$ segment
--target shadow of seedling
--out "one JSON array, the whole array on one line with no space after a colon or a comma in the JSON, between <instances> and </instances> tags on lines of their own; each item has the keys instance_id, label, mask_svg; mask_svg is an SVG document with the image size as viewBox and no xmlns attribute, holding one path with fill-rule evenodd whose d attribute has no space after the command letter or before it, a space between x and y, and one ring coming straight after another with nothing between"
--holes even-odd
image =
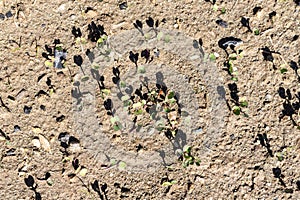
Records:
<instances>
[{"instance_id":1,"label":"shadow of seedling","mask_svg":"<svg viewBox=\"0 0 300 200\"><path fill-rule=\"evenodd\" d=\"M100 93L102 99L105 99L105 96L109 95L110 91L109 89L105 88L104 79L105 81L104 76L100 75L98 70L92 68L91 71L91 72L93 79L95 79L98 85Z\"/></svg>"},{"instance_id":2,"label":"shadow of seedling","mask_svg":"<svg viewBox=\"0 0 300 200\"><path fill-rule=\"evenodd\" d=\"M43 57L47 59L48 60L44 63L47 67L51 67L53 66L56 68L60 69L64 67L63 65L66 59L67 54L66 49L63 49L63 45L61 43L59 39L55 39L52 47L47 45L45 45L45 48L47 52L43 52L42 55Z\"/></svg>"},{"instance_id":3,"label":"shadow of seedling","mask_svg":"<svg viewBox=\"0 0 300 200\"><path fill-rule=\"evenodd\" d=\"M80 89L80 83L79 81L75 81L72 85L76 87L72 89L71 93L72 97L76 99L77 101L77 103L75 104L79 105L81 103L83 95L90 94L92 93L88 92L81 92Z\"/></svg>"},{"instance_id":4,"label":"shadow of seedling","mask_svg":"<svg viewBox=\"0 0 300 200\"><path fill-rule=\"evenodd\" d=\"M80 29L81 28L76 28L74 25L72 28L72 34L73 34L75 38L79 38L82 37L82 33Z\"/></svg>"},{"instance_id":5,"label":"shadow of seedling","mask_svg":"<svg viewBox=\"0 0 300 200\"><path fill-rule=\"evenodd\" d=\"M82 184L88 191L90 194L90 189L87 184L85 184L81 177L82 177L86 176L87 170L87 168L79 164L79 160L75 158L72 161L72 165L74 170L73 172L68 174L68 177L71 179L75 178L75 177L79 179Z\"/></svg>"},{"instance_id":6,"label":"shadow of seedling","mask_svg":"<svg viewBox=\"0 0 300 200\"><path fill-rule=\"evenodd\" d=\"M212 4L213 6L216 2L216 0L211 0L213 1L209 0L205 0L205 2L208 2Z\"/></svg>"},{"instance_id":7,"label":"shadow of seedling","mask_svg":"<svg viewBox=\"0 0 300 200\"><path fill-rule=\"evenodd\" d=\"M289 65L294 71L296 75L299 82L300 82L300 76L298 72L299 67L297 63L294 61L290 61ZM300 56L299 58L299 62L298 60L300 66Z\"/></svg>"},{"instance_id":8,"label":"shadow of seedling","mask_svg":"<svg viewBox=\"0 0 300 200\"><path fill-rule=\"evenodd\" d=\"M277 54L281 55L281 53L280 52L272 51L267 47L262 47L264 48L259 48L259 50L262 50L262 54L264 59L264 61L268 61L272 62L273 66L274 71L275 70L277 69L274 62L274 58L273 54Z\"/></svg>"},{"instance_id":9,"label":"shadow of seedling","mask_svg":"<svg viewBox=\"0 0 300 200\"><path fill-rule=\"evenodd\" d=\"M88 26L88 31L89 31L88 35L88 39L92 41L93 42L99 42L98 40L102 38L103 36L107 36L106 32L104 30L104 26L100 25L96 25L94 21L92 21Z\"/></svg>"},{"instance_id":10,"label":"shadow of seedling","mask_svg":"<svg viewBox=\"0 0 300 200\"><path fill-rule=\"evenodd\" d=\"M69 154L69 152L67 150L70 146L75 145L79 145L80 141L75 137L68 134L70 133L64 132L63 132L59 134L58 139L60 142L61 148L62 146L64 150L61 152L66 156L70 155Z\"/></svg>"},{"instance_id":11,"label":"shadow of seedling","mask_svg":"<svg viewBox=\"0 0 300 200\"><path fill-rule=\"evenodd\" d=\"M130 61L134 63L136 68L136 72L144 73L145 71L145 67L143 66L138 66L139 53L135 53L131 51L129 53L129 57ZM141 58L145 58L145 63L149 63L153 60L153 56L151 56L150 51L149 49L145 49L143 50L142 50L140 54L141 56Z\"/></svg>"},{"instance_id":12,"label":"shadow of seedling","mask_svg":"<svg viewBox=\"0 0 300 200\"><path fill-rule=\"evenodd\" d=\"M143 28L143 24L140 20L136 20L133 24L136 29L142 34L143 37L144 35Z\"/></svg>"},{"instance_id":13,"label":"shadow of seedling","mask_svg":"<svg viewBox=\"0 0 300 200\"><path fill-rule=\"evenodd\" d=\"M273 157L273 151L272 151L270 146L269 139L267 137L266 133L262 134L258 134L257 137L256 142L258 139L260 143L264 148L265 146L267 150L269 155L272 157Z\"/></svg>"},{"instance_id":14,"label":"shadow of seedling","mask_svg":"<svg viewBox=\"0 0 300 200\"><path fill-rule=\"evenodd\" d=\"M294 119L293 116L294 114L299 115L300 103L300 92L297 93L299 94L295 94L297 101L296 102L292 102L292 95L289 89L285 90L282 86L278 89L278 93L281 98L285 100L283 104L283 109L281 114L279 117L279 121L280 121L286 116L290 117L291 122L292 120L293 125L298 127L299 129L300 127Z\"/></svg>"},{"instance_id":15,"label":"shadow of seedling","mask_svg":"<svg viewBox=\"0 0 300 200\"><path fill-rule=\"evenodd\" d=\"M130 61L134 63L136 68L136 72L138 68L138 66L137 61L138 63L138 58L139 54L137 53L133 53L131 50L129 53L129 57Z\"/></svg>"},{"instance_id":16,"label":"shadow of seedling","mask_svg":"<svg viewBox=\"0 0 300 200\"><path fill-rule=\"evenodd\" d=\"M42 198L40 193L36 191L36 190L38 186L38 185L39 184L35 183L34 179L30 174L28 177L24 179L25 183L28 188L34 192L35 196L35 200L41 200Z\"/></svg>"},{"instance_id":17,"label":"shadow of seedling","mask_svg":"<svg viewBox=\"0 0 300 200\"><path fill-rule=\"evenodd\" d=\"M85 75L84 71L82 67L83 59L81 55L74 55L73 58L74 63L78 66L79 66L83 74L84 75Z\"/></svg>"},{"instance_id":18,"label":"shadow of seedling","mask_svg":"<svg viewBox=\"0 0 300 200\"><path fill-rule=\"evenodd\" d=\"M277 178L282 186L286 187L286 185L283 180L282 178L284 178L284 174L283 176L281 169L278 167L272 169L274 177Z\"/></svg>"},{"instance_id":19,"label":"shadow of seedling","mask_svg":"<svg viewBox=\"0 0 300 200\"><path fill-rule=\"evenodd\" d=\"M156 37L158 33L157 34L157 29L159 25L159 20L153 21L155 20L151 17L148 17L147 21L146 19L146 24L153 30L154 30Z\"/></svg>"},{"instance_id":20,"label":"shadow of seedling","mask_svg":"<svg viewBox=\"0 0 300 200\"><path fill-rule=\"evenodd\" d=\"M247 117L248 116L243 110L242 112L242 107L248 107L248 102L243 98L240 99L238 95L239 92L236 83L231 83L233 84L228 84L228 87L230 91L231 102L235 103L234 104L234 105L231 109L231 107L228 101L226 101L230 111L232 110L234 114L239 115L242 113Z\"/></svg>"},{"instance_id":21,"label":"shadow of seedling","mask_svg":"<svg viewBox=\"0 0 300 200\"><path fill-rule=\"evenodd\" d=\"M201 38L199 38L197 42L197 40L193 40L193 46L194 48L199 50L201 58L204 54L204 52L202 48L203 44L203 42Z\"/></svg>"},{"instance_id":22,"label":"shadow of seedling","mask_svg":"<svg viewBox=\"0 0 300 200\"><path fill-rule=\"evenodd\" d=\"M221 38L218 42L218 46L225 51L225 52L228 58L229 54L227 50L227 49L229 46L231 50L235 53L236 53L235 47L243 43L243 41L241 39L230 36L230 37Z\"/></svg>"},{"instance_id":23,"label":"shadow of seedling","mask_svg":"<svg viewBox=\"0 0 300 200\"><path fill-rule=\"evenodd\" d=\"M9 112L11 112L8 106L4 104L6 103L3 102L1 95L0 98L0 106L1 106L7 110Z\"/></svg>"},{"instance_id":24,"label":"shadow of seedling","mask_svg":"<svg viewBox=\"0 0 300 200\"><path fill-rule=\"evenodd\" d=\"M251 18L247 18L243 17L242 16L241 21L242 26L247 28L247 32L252 32L252 30L250 26L250 21L249 23L250 19Z\"/></svg>"},{"instance_id":25,"label":"shadow of seedling","mask_svg":"<svg viewBox=\"0 0 300 200\"><path fill-rule=\"evenodd\" d=\"M159 25L159 20L157 20L155 21L152 17L148 17L148 19L146 19L146 23L151 29L152 30L155 32L155 36L156 36L158 35L157 30L157 29ZM142 21L138 20L137 20L133 23L134 27L142 34L143 37L145 35L143 29L143 25Z\"/></svg>"},{"instance_id":26,"label":"shadow of seedling","mask_svg":"<svg viewBox=\"0 0 300 200\"><path fill-rule=\"evenodd\" d=\"M100 200L108 200L107 195L107 184L105 183L99 187L99 185L98 180L95 180L92 184L91 182L91 186L94 191L97 192L98 196L99 196Z\"/></svg>"}]
</instances>

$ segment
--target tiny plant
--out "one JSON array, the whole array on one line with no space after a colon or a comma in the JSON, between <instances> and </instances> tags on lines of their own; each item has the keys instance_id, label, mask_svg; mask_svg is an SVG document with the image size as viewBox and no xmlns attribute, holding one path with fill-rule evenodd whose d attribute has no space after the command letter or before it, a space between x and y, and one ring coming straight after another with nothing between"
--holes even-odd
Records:
<instances>
[{"instance_id":1,"label":"tiny plant","mask_svg":"<svg viewBox=\"0 0 300 200\"><path fill-rule=\"evenodd\" d=\"M253 31L255 35L259 35L260 33L259 29L255 28Z\"/></svg>"},{"instance_id":2,"label":"tiny plant","mask_svg":"<svg viewBox=\"0 0 300 200\"><path fill-rule=\"evenodd\" d=\"M183 151L181 157L180 155L180 160L182 160L182 164L184 168L189 167L187 166L194 165L199 166L201 161L196 157L192 155L192 147L187 145L183 147Z\"/></svg>"}]
</instances>

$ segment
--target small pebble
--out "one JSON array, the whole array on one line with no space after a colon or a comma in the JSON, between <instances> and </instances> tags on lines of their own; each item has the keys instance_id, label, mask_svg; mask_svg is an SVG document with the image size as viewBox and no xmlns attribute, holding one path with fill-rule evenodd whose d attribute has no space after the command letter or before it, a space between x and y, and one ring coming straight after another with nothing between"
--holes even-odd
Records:
<instances>
[{"instance_id":1,"label":"small pebble","mask_svg":"<svg viewBox=\"0 0 300 200\"><path fill-rule=\"evenodd\" d=\"M41 147L41 143L40 143L39 139L36 138L32 140L32 143L34 147L39 148Z\"/></svg>"},{"instance_id":2,"label":"small pebble","mask_svg":"<svg viewBox=\"0 0 300 200\"><path fill-rule=\"evenodd\" d=\"M66 10L66 4L62 4L58 7L57 12L61 13L64 13Z\"/></svg>"},{"instance_id":3,"label":"small pebble","mask_svg":"<svg viewBox=\"0 0 300 200\"><path fill-rule=\"evenodd\" d=\"M265 96L265 101L267 102L271 102L272 100L272 95L268 94Z\"/></svg>"},{"instance_id":4,"label":"small pebble","mask_svg":"<svg viewBox=\"0 0 300 200\"><path fill-rule=\"evenodd\" d=\"M271 130L270 129L270 127L266 126L265 129L267 131Z\"/></svg>"}]
</instances>

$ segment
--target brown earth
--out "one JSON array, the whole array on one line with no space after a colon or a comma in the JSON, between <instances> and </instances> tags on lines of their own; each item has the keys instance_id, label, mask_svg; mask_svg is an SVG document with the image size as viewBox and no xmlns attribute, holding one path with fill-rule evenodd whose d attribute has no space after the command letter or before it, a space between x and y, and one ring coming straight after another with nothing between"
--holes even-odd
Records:
<instances>
[{"instance_id":1,"label":"brown earth","mask_svg":"<svg viewBox=\"0 0 300 200\"><path fill-rule=\"evenodd\" d=\"M299 169L300 133L300 92L299 88L300 78L299 36L300 32L299 0L257 1L216 1L215 6L207 1L182 1L164 0L128 1L126 9L120 9L119 5L124 2L106 0L100 1L93 0L73 1L1 0L0 5L0 26L1 30L0 39L0 127L1 131L0 140L0 199L300 199L300 174ZM207 88L204 78L195 74L189 63L180 58L162 51L158 58L154 57L153 63L162 63L175 69L189 78L189 84L201 88L200 92L195 92L200 110L202 132L189 145L193 147L192 153L201 160L200 166L192 165L184 168L181 162L175 159L171 166L167 167L162 166L153 171L138 172L119 169L115 166L105 166L87 146L94 144L83 144L84 136L79 134L74 121L74 100L72 96L75 86L76 75L80 74L81 70L73 61L74 55L81 55L86 62L85 50L89 49L93 50L97 44L88 39L88 26L92 21L103 26L109 38L121 34L127 30L135 29L133 23L138 19L146 26L145 20L149 17L159 21L159 28L179 31L196 40L200 38L203 42L202 48L206 54L217 53L216 63L217 71L224 86L228 105L226 108L225 129L220 129L215 145L210 146L210 153L205 154L201 151L206 135L207 127L212 117L209 113L212 100ZM235 48L242 51L243 56L232 62L237 71L235 82L224 65L227 58L225 51L218 46L218 40L230 36L241 39L243 43ZM58 39L67 51L67 55L63 70L45 65L46 59L42 52L47 52L45 45L52 47L54 39ZM248 103L248 107L242 107L243 114L235 115L231 109L240 102L235 102L234 82L237 86L239 99L245 98ZM115 60L114 66L121 65L121 75L134 66L126 54L121 60ZM97 111L99 122L105 125L109 119L105 114L102 100L98 98ZM64 132L74 137L71 145L64 149L58 139ZM81 29L83 38L87 40L86 44L79 45L71 31L74 26ZM108 132L110 138L115 144L125 148L128 137L121 137L122 141L114 141L113 132ZM227 28L216 23L219 18L227 22ZM105 79L110 79L111 70L103 71ZM97 179L99 183L100 193L93 185ZM243 23L249 19L249 28L245 27L241 21L244 16ZM28 115L24 111L27 107L32 109ZM233 51L228 47L230 55ZM111 89L113 84L107 83ZM155 145L150 142L147 146Z\"/></svg>"}]
</instances>

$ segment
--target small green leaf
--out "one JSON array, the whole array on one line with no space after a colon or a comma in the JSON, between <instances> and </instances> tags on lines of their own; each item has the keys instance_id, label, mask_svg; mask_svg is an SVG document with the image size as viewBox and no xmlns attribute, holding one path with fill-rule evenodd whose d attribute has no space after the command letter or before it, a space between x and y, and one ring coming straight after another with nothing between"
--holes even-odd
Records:
<instances>
[{"instance_id":1,"label":"small green leaf","mask_svg":"<svg viewBox=\"0 0 300 200\"><path fill-rule=\"evenodd\" d=\"M285 68L281 68L280 70L281 74L285 74L288 70Z\"/></svg>"},{"instance_id":2,"label":"small green leaf","mask_svg":"<svg viewBox=\"0 0 300 200\"><path fill-rule=\"evenodd\" d=\"M131 101L127 100L125 101L123 101L123 106L126 107L130 106L131 105Z\"/></svg>"},{"instance_id":3,"label":"small green leaf","mask_svg":"<svg viewBox=\"0 0 300 200\"><path fill-rule=\"evenodd\" d=\"M98 46L101 45L105 44L104 43L104 39L103 38L99 38L97 41Z\"/></svg>"},{"instance_id":4,"label":"small green leaf","mask_svg":"<svg viewBox=\"0 0 300 200\"><path fill-rule=\"evenodd\" d=\"M143 110L141 109L137 110L133 113L136 115L141 115L143 112Z\"/></svg>"},{"instance_id":5,"label":"small green leaf","mask_svg":"<svg viewBox=\"0 0 300 200\"><path fill-rule=\"evenodd\" d=\"M98 65L93 65L92 68L96 70L100 69L100 66Z\"/></svg>"},{"instance_id":6,"label":"small green leaf","mask_svg":"<svg viewBox=\"0 0 300 200\"><path fill-rule=\"evenodd\" d=\"M253 31L254 35L259 35L260 33L259 29L255 28Z\"/></svg>"},{"instance_id":7,"label":"small green leaf","mask_svg":"<svg viewBox=\"0 0 300 200\"><path fill-rule=\"evenodd\" d=\"M54 89L51 88L50 90L49 88L49 96L52 96L55 92L54 93Z\"/></svg>"},{"instance_id":8,"label":"small green leaf","mask_svg":"<svg viewBox=\"0 0 300 200\"><path fill-rule=\"evenodd\" d=\"M171 35L166 35L164 40L165 40L166 43L169 43L171 39L170 36Z\"/></svg>"},{"instance_id":9,"label":"small green leaf","mask_svg":"<svg viewBox=\"0 0 300 200\"><path fill-rule=\"evenodd\" d=\"M216 11L218 10L218 7L215 3L213 6L213 10Z\"/></svg>"},{"instance_id":10,"label":"small green leaf","mask_svg":"<svg viewBox=\"0 0 300 200\"><path fill-rule=\"evenodd\" d=\"M187 153L190 153L192 148L191 146L186 145L183 147L183 151Z\"/></svg>"},{"instance_id":11,"label":"small green leaf","mask_svg":"<svg viewBox=\"0 0 300 200\"><path fill-rule=\"evenodd\" d=\"M130 96L126 95L125 95L121 97L121 101L124 101L122 102L129 100L130 98Z\"/></svg>"},{"instance_id":12,"label":"small green leaf","mask_svg":"<svg viewBox=\"0 0 300 200\"><path fill-rule=\"evenodd\" d=\"M119 168L120 170L124 170L127 166L128 165L124 162L122 160L119 164Z\"/></svg>"},{"instance_id":13,"label":"small green leaf","mask_svg":"<svg viewBox=\"0 0 300 200\"><path fill-rule=\"evenodd\" d=\"M226 12L226 11L225 7L222 7L221 12L223 14L227 13Z\"/></svg>"},{"instance_id":14,"label":"small green leaf","mask_svg":"<svg viewBox=\"0 0 300 200\"><path fill-rule=\"evenodd\" d=\"M146 71L144 66L139 66L137 71L139 72L137 73L145 73Z\"/></svg>"},{"instance_id":15,"label":"small green leaf","mask_svg":"<svg viewBox=\"0 0 300 200\"><path fill-rule=\"evenodd\" d=\"M100 91L106 95L109 95L110 94L110 90L108 89L103 89Z\"/></svg>"},{"instance_id":16,"label":"small green leaf","mask_svg":"<svg viewBox=\"0 0 300 200\"><path fill-rule=\"evenodd\" d=\"M110 120L112 124L116 124L114 123L119 122L119 117L115 116L116 117L111 117Z\"/></svg>"},{"instance_id":17,"label":"small green leaf","mask_svg":"<svg viewBox=\"0 0 300 200\"><path fill-rule=\"evenodd\" d=\"M240 115L240 113L241 111L239 106L234 106L232 109L234 114L239 115Z\"/></svg>"},{"instance_id":18,"label":"small green leaf","mask_svg":"<svg viewBox=\"0 0 300 200\"><path fill-rule=\"evenodd\" d=\"M242 98L241 97L240 102L241 107L248 107L248 103L246 99L247 98Z\"/></svg>"},{"instance_id":19,"label":"small green leaf","mask_svg":"<svg viewBox=\"0 0 300 200\"><path fill-rule=\"evenodd\" d=\"M172 185L177 183L177 181L175 180L173 180L169 182L167 181L163 183L162 182L162 186L169 187L167 186L172 186Z\"/></svg>"},{"instance_id":20,"label":"small green leaf","mask_svg":"<svg viewBox=\"0 0 300 200\"><path fill-rule=\"evenodd\" d=\"M278 160L279 161L283 161L284 159L284 157L282 153L281 152L277 152L276 155L276 156Z\"/></svg>"},{"instance_id":21,"label":"small green leaf","mask_svg":"<svg viewBox=\"0 0 300 200\"><path fill-rule=\"evenodd\" d=\"M116 159L112 159L111 158L110 163L112 166L117 164L117 160Z\"/></svg>"},{"instance_id":22,"label":"small green leaf","mask_svg":"<svg viewBox=\"0 0 300 200\"><path fill-rule=\"evenodd\" d=\"M229 60L237 60L237 54L235 53L233 53L229 55Z\"/></svg>"},{"instance_id":23,"label":"small green leaf","mask_svg":"<svg viewBox=\"0 0 300 200\"><path fill-rule=\"evenodd\" d=\"M134 103L132 107L134 108L132 109L134 109L142 107L142 103L140 102L136 102L138 103Z\"/></svg>"},{"instance_id":24,"label":"small green leaf","mask_svg":"<svg viewBox=\"0 0 300 200\"><path fill-rule=\"evenodd\" d=\"M54 182L51 178L49 178L47 179L47 183L49 186L53 186Z\"/></svg>"},{"instance_id":25,"label":"small green leaf","mask_svg":"<svg viewBox=\"0 0 300 200\"><path fill-rule=\"evenodd\" d=\"M209 54L209 57L211 61L215 61L216 59L216 57L214 53L210 53L212 54Z\"/></svg>"},{"instance_id":26,"label":"small green leaf","mask_svg":"<svg viewBox=\"0 0 300 200\"><path fill-rule=\"evenodd\" d=\"M120 81L120 87L124 88L125 86L126 88L126 83L124 81Z\"/></svg>"},{"instance_id":27,"label":"small green leaf","mask_svg":"<svg viewBox=\"0 0 300 200\"><path fill-rule=\"evenodd\" d=\"M159 32L157 35L157 40L161 40L161 39L163 36L163 32Z\"/></svg>"},{"instance_id":28,"label":"small green leaf","mask_svg":"<svg viewBox=\"0 0 300 200\"><path fill-rule=\"evenodd\" d=\"M171 90L168 94L167 98L170 99L172 99L175 95L176 94L172 91Z\"/></svg>"},{"instance_id":29,"label":"small green leaf","mask_svg":"<svg viewBox=\"0 0 300 200\"><path fill-rule=\"evenodd\" d=\"M114 131L117 131L121 129L119 125L114 125L113 127Z\"/></svg>"},{"instance_id":30,"label":"small green leaf","mask_svg":"<svg viewBox=\"0 0 300 200\"><path fill-rule=\"evenodd\" d=\"M238 81L238 78L236 77L232 77L231 80L236 81Z\"/></svg>"},{"instance_id":31,"label":"small green leaf","mask_svg":"<svg viewBox=\"0 0 300 200\"><path fill-rule=\"evenodd\" d=\"M48 60L46 60L44 64L45 64L46 67L53 67L54 64L52 64L54 63Z\"/></svg>"}]
</instances>

